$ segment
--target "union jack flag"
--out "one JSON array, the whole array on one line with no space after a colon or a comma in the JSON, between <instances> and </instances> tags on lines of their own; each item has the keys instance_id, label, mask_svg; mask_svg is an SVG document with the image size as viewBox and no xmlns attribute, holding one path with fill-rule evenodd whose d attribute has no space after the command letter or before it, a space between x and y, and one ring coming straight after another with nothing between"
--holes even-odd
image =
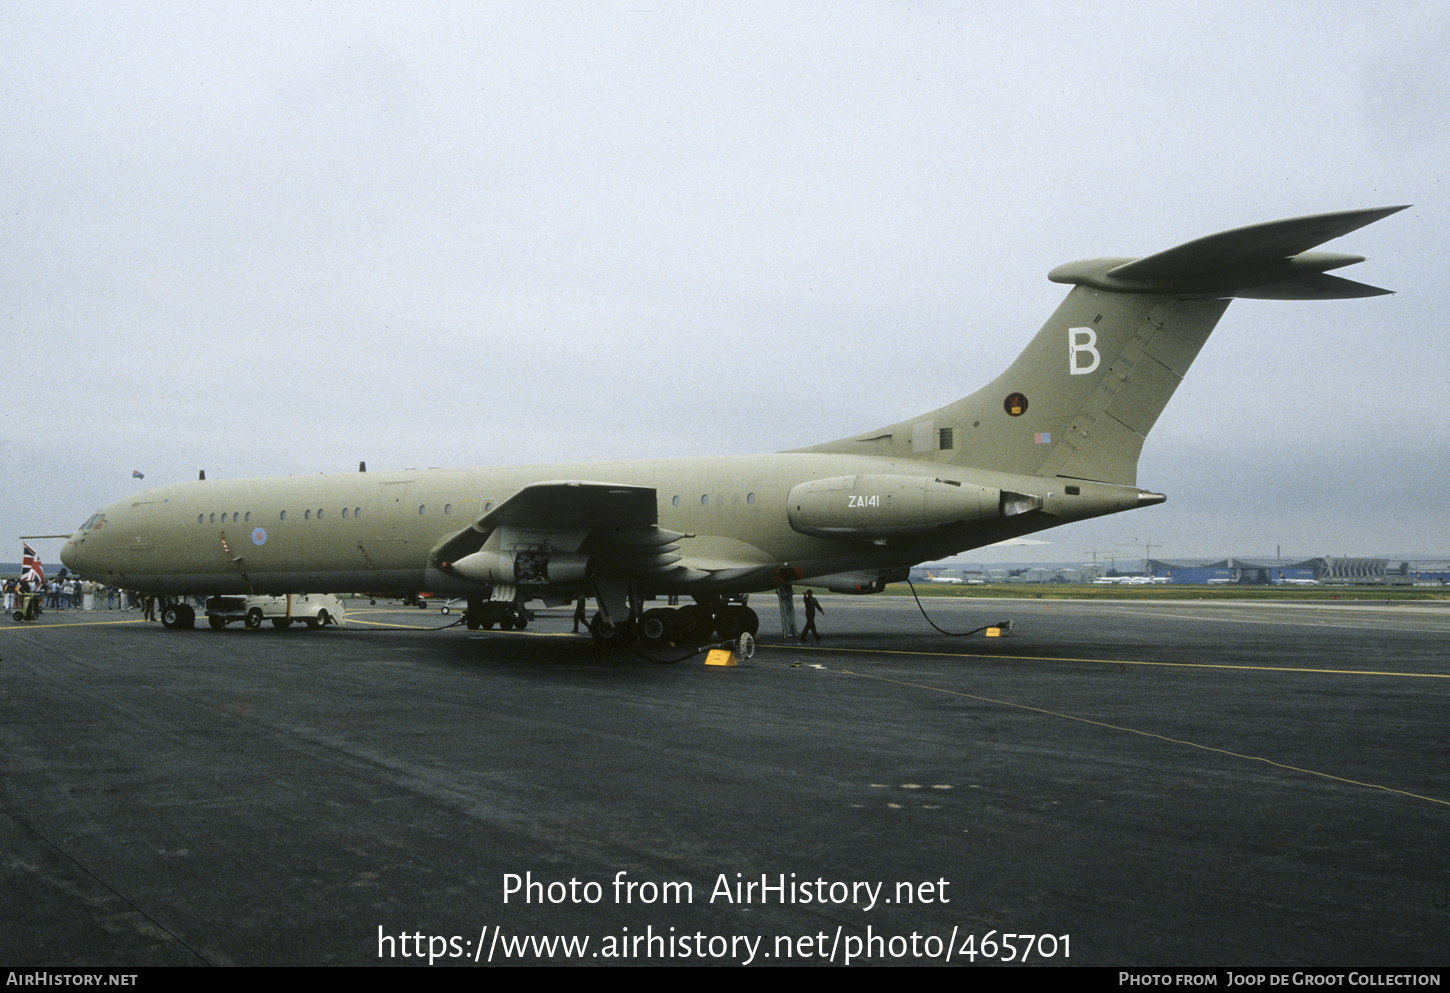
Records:
<instances>
[{"instance_id":1,"label":"union jack flag","mask_svg":"<svg viewBox=\"0 0 1450 993\"><path fill-rule=\"evenodd\" d=\"M42 564L37 554L28 544L23 544L23 578L31 582L33 587L35 583L41 583L45 581Z\"/></svg>"}]
</instances>

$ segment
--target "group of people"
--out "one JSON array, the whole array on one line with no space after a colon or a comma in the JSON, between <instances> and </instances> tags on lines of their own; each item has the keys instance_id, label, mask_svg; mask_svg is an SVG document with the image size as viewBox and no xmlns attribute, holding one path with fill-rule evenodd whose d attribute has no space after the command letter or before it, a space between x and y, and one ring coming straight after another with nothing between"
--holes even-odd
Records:
<instances>
[{"instance_id":1,"label":"group of people","mask_svg":"<svg viewBox=\"0 0 1450 993\"><path fill-rule=\"evenodd\" d=\"M129 591L77 579L33 579L24 576L6 578L3 584L4 608L6 615L25 606L24 597L35 593L38 604L47 610L64 610L69 609L88 610L99 609L99 600L104 598L107 610L118 608L122 611L141 608L140 595Z\"/></svg>"}]
</instances>

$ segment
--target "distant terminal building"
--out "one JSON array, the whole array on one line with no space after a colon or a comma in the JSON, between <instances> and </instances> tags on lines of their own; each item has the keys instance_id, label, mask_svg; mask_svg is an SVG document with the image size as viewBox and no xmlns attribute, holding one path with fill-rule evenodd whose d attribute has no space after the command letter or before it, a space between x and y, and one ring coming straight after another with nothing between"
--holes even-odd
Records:
<instances>
[{"instance_id":1,"label":"distant terminal building","mask_svg":"<svg viewBox=\"0 0 1450 993\"><path fill-rule=\"evenodd\" d=\"M1396 571L1413 585L1450 585L1450 560L1421 560L1401 562L1397 564Z\"/></svg>"},{"instance_id":2,"label":"distant terminal building","mask_svg":"<svg viewBox=\"0 0 1450 993\"><path fill-rule=\"evenodd\" d=\"M1373 558L1329 557L1317 560L1322 565L1317 577L1325 585L1444 585L1450 580L1450 562L1443 560L1398 561Z\"/></svg>"},{"instance_id":3,"label":"distant terminal building","mask_svg":"<svg viewBox=\"0 0 1450 993\"><path fill-rule=\"evenodd\" d=\"M1265 558L1231 557L1216 559L1151 559L1146 576L1141 566L1106 569L1100 565L1056 563L988 566L958 563L923 564L911 568L910 577L914 583L978 584L983 583L1083 583L1104 582L1129 583L1153 581L1200 585L1450 585L1450 560L1395 560L1382 558L1320 557L1294 561Z\"/></svg>"},{"instance_id":4,"label":"distant terminal building","mask_svg":"<svg viewBox=\"0 0 1450 993\"><path fill-rule=\"evenodd\" d=\"M1183 560L1150 560L1150 572L1154 577L1165 578L1175 583L1219 585L1272 585L1284 583L1294 584L1319 581L1318 571L1322 558L1293 562L1232 557L1218 560L1187 559Z\"/></svg>"},{"instance_id":5,"label":"distant terminal building","mask_svg":"<svg viewBox=\"0 0 1450 993\"><path fill-rule=\"evenodd\" d=\"M1293 562L1235 557L1218 560L1151 560L1151 573L1156 577L1164 577L1175 583L1220 585L1225 584L1258 585L1401 585L1424 584L1443 585L1450 581L1450 561L1396 562L1381 558L1320 557Z\"/></svg>"}]
</instances>

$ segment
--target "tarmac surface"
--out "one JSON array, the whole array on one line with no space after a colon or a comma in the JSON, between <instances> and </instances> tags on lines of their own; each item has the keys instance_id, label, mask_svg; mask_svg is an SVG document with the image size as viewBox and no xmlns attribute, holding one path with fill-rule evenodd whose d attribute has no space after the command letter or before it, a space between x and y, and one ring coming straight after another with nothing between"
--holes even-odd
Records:
<instances>
[{"instance_id":1,"label":"tarmac surface","mask_svg":"<svg viewBox=\"0 0 1450 993\"><path fill-rule=\"evenodd\" d=\"M1450 961L1449 607L1432 604L1265 605L1237 602L925 601L948 630L1012 619L1008 638L948 638L928 628L911 599L824 597L820 646L782 642L773 598L760 598L764 644L738 667L653 663L570 634L569 609L542 614L526 633L430 631L457 618L397 606L359 607L344 628L173 632L113 611L48 613L36 624L0 623L0 965L67 966L493 963L993 963L1009 959L1053 965L1432 966Z\"/></svg>"}]
</instances>

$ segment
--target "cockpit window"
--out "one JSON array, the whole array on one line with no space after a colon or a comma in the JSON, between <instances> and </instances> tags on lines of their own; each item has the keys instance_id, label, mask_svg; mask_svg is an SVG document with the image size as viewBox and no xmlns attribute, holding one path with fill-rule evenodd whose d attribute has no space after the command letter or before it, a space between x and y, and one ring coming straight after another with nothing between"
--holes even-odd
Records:
<instances>
[{"instance_id":1,"label":"cockpit window","mask_svg":"<svg viewBox=\"0 0 1450 993\"><path fill-rule=\"evenodd\" d=\"M81 531L88 531L100 526L104 521L104 515L100 513L95 513L78 529Z\"/></svg>"}]
</instances>

